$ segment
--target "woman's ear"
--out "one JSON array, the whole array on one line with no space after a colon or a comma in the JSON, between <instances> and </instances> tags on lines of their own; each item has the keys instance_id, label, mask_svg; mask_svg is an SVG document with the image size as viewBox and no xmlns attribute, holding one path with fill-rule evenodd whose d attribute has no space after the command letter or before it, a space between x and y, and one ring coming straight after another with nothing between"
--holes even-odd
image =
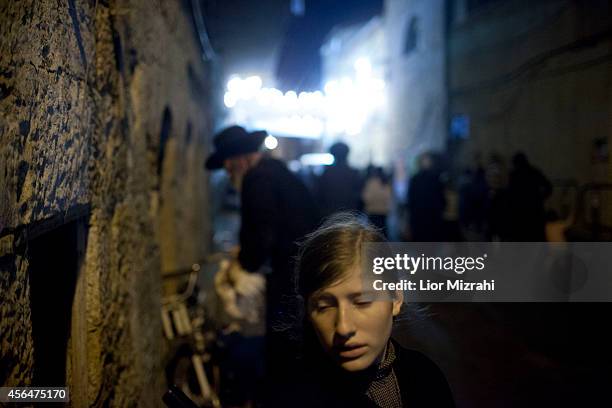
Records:
<instances>
[{"instance_id":1,"label":"woman's ear","mask_svg":"<svg viewBox=\"0 0 612 408\"><path fill-rule=\"evenodd\" d=\"M397 316L400 312L403 301L404 300L403 291L399 290L397 290L393 301L393 307L392 312L393 316Z\"/></svg>"}]
</instances>

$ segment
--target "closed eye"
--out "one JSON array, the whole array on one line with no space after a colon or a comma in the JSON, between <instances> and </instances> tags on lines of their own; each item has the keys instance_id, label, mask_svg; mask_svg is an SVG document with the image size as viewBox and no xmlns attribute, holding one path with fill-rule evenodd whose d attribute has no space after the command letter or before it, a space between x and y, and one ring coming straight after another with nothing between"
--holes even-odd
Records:
<instances>
[{"instance_id":1,"label":"closed eye","mask_svg":"<svg viewBox=\"0 0 612 408\"><path fill-rule=\"evenodd\" d=\"M333 305L331 304L317 304L316 306L315 304L314 310L318 313L324 312L333 308Z\"/></svg>"},{"instance_id":2,"label":"closed eye","mask_svg":"<svg viewBox=\"0 0 612 408\"><path fill-rule=\"evenodd\" d=\"M317 299L316 299L311 303L312 307L313 310L317 312L322 312L330 309L335 306L336 303L331 299L327 297L321 297Z\"/></svg>"}]
</instances>

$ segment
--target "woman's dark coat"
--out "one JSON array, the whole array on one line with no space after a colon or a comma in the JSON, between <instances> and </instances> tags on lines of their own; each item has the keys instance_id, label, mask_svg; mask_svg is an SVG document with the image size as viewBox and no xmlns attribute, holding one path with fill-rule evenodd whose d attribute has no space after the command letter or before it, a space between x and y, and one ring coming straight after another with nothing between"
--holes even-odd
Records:
<instances>
[{"instance_id":1,"label":"woman's dark coat","mask_svg":"<svg viewBox=\"0 0 612 408\"><path fill-rule=\"evenodd\" d=\"M268 406L279 407L334 407L369 408L377 406L364 394L368 384L367 378L360 378L354 375L349 375L340 368L334 366L323 358L315 358L306 359L296 366L296 372L290 375L291 379L284 384L279 384ZM445 377L436 364L420 352L403 348L394 342L395 348L397 354L393 366L399 387L403 406L410 408L451 408L455 406L451 391Z\"/></svg>"}]
</instances>

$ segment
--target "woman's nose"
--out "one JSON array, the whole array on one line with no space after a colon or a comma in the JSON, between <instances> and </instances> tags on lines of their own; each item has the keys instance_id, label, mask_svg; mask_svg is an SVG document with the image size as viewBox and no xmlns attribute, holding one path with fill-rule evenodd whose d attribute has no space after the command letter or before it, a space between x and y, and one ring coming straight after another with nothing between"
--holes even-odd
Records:
<instances>
[{"instance_id":1,"label":"woman's nose","mask_svg":"<svg viewBox=\"0 0 612 408\"><path fill-rule=\"evenodd\" d=\"M355 334L356 330L352 314L348 307L344 306L338 307L338 312L336 322L336 333L338 336L346 339L351 337Z\"/></svg>"}]
</instances>

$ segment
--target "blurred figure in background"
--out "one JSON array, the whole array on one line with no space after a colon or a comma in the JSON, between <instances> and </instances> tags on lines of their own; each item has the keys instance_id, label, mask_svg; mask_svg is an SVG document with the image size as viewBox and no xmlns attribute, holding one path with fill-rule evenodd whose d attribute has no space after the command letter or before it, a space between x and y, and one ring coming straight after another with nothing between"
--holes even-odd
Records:
<instances>
[{"instance_id":1,"label":"blurred figure in background","mask_svg":"<svg viewBox=\"0 0 612 408\"><path fill-rule=\"evenodd\" d=\"M317 196L323 215L328 216L336 212L344 210L350 210L357 211L362 209L361 194L363 183L362 177L356 169L351 168L348 164L349 146L342 142L337 142L330 147L329 151L334 157L334 164L326 168L320 177L317 184Z\"/></svg>"},{"instance_id":2,"label":"blurred figure in background","mask_svg":"<svg viewBox=\"0 0 612 408\"><path fill-rule=\"evenodd\" d=\"M408 196L407 200L411 235L411 240L417 242L445 241L443 214L446 206L444 186L440 178L441 174L439 168L435 162L432 153L425 153L420 156L418 165L419 171L409 180Z\"/></svg>"},{"instance_id":3,"label":"blurred figure in background","mask_svg":"<svg viewBox=\"0 0 612 408\"><path fill-rule=\"evenodd\" d=\"M400 156L393 162L393 169L390 178L390 183L392 187L392 198L393 206L391 211L388 216L388 220L387 224L389 237L389 241L398 241L405 240L408 235L407 227L408 225L408 218L407 205L406 201L407 197L408 180L409 176L406 169L404 159Z\"/></svg>"},{"instance_id":4,"label":"blurred figure in background","mask_svg":"<svg viewBox=\"0 0 612 408\"><path fill-rule=\"evenodd\" d=\"M291 287L292 259L297 250L296 241L314 229L319 223L318 211L313 199L306 187L281 161L264 155L259 149L267 135L266 131L248 132L240 126L232 126L217 134L214 139L215 151L207 160L206 167L210 170L224 168L230 176L233 185L241 193L241 207L240 248L236 258L244 270L255 272L268 263L273 272L269 284L278 290ZM274 296L275 292L268 294Z\"/></svg>"},{"instance_id":5,"label":"blurred figure in background","mask_svg":"<svg viewBox=\"0 0 612 408\"><path fill-rule=\"evenodd\" d=\"M546 219L544 202L552 194L552 185L540 170L531 165L524 153L518 151L512 158L512 168L509 178L507 195L508 201L508 233L505 240L510 241L539 242L545 241L545 227Z\"/></svg>"},{"instance_id":6,"label":"blurred figure in background","mask_svg":"<svg viewBox=\"0 0 612 408\"><path fill-rule=\"evenodd\" d=\"M509 221L507 215L508 211L507 192L507 167L505 161L502 156L493 152L490 156L489 161L485 169L485 178L489 188L488 199L489 203L487 215L488 226L486 233L487 240L496 241L503 240L508 234L508 227Z\"/></svg>"},{"instance_id":7,"label":"blurred figure in background","mask_svg":"<svg viewBox=\"0 0 612 408\"><path fill-rule=\"evenodd\" d=\"M364 209L373 225L382 230L385 236L388 237L387 224L387 216L391 210L392 202L392 189L389 180L382 167L369 166L367 172L365 184L362 194L362 200L364 204Z\"/></svg>"},{"instance_id":8,"label":"blurred figure in background","mask_svg":"<svg viewBox=\"0 0 612 408\"><path fill-rule=\"evenodd\" d=\"M305 186L281 161L265 156L260 150L267 133L264 131L248 132L240 126L231 126L218 133L213 140L215 150L206 161L206 169L213 170L224 168L228 173L234 186L241 194L240 207L241 222L239 238L240 245L235 262L227 266L231 280L235 286L239 287L253 279L238 279L248 275L239 271L260 272L266 266L272 269L266 280L266 361L268 374L279 372L287 354L291 352L285 339L274 336L271 326L283 317L284 308L282 302L283 298L294 293L293 268L293 260L297 252L297 241L316 228L319 222L319 215L314 200ZM251 292L248 287L243 292Z\"/></svg>"},{"instance_id":9,"label":"blurred figure in background","mask_svg":"<svg viewBox=\"0 0 612 408\"><path fill-rule=\"evenodd\" d=\"M486 215L489 208L489 187L486 177L485 170L477 155L476 160L476 168L473 170L468 168L463 172L459 190L459 218L463 229L469 240L477 241L481 241L485 238L484 234L487 220Z\"/></svg>"}]
</instances>

